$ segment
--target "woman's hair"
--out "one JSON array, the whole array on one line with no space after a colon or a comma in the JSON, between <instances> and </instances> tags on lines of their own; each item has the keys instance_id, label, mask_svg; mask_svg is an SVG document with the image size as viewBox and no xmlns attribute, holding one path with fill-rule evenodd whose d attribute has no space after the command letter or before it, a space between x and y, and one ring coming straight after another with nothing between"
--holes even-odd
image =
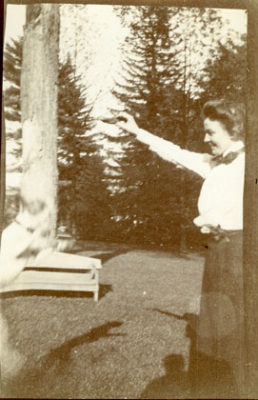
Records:
<instances>
[{"instance_id":1,"label":"woman's hair","mask_svg":"<svg viewBox=\"0 0 258 400\"><path fill-rule=\"evenodd\" d=\"M243 103L237 103L231 102L224 100L213 100L205 103L203 107L201 115L203 119L209 118L209 119L218 121L223 124L227 131L230 136L235 140L243 139L245 132L245 107Z\"/></svg>"}]
</instances>

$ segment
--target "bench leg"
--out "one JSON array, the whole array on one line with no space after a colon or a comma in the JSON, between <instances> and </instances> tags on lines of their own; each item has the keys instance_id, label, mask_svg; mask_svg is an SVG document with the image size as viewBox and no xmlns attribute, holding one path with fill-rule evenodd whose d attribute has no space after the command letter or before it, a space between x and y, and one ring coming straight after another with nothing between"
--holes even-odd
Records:
<instances>
[{"instance_id":1,"label":"bench leg","mask_svg":"<svg viewBox=\"0 0 258 400\"><path fill-rule=\"evenodd\" d=\"M95 290L94 293L94 301L98 301L98 290Z\"/></svg>"},{"instance_id":2,"label":"bench leg","mask_svg":"<svg viewBox=\"0 0 258 400\"><path fill-rule=\"evenodd\" d=\"M96 284L96 288L94 292L94 301L98 302L96 301L98 301L99 291L99 273L98 268L95 273L95 278L97 283Z\"/></svg>"}]
</instances>

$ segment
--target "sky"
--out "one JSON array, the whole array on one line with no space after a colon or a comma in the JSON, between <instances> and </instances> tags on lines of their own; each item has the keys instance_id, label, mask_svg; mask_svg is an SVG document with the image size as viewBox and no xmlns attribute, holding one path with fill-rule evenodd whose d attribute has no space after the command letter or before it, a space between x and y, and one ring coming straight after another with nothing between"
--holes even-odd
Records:
<instances>
[{"instance_id":1,"label":"sky","mask_svg":"<svg viewBox=\"0 0 258 400\"><path fill-rule=\"evenodd\" d=\"M226 20L227 19L228 19L233 29L240 32L241 33L245 33L247 29L247 17L245 11L243 10L224 9L220 11L222 12L222 14Z\"/></svg>"},{"instance_id":2,"label":"sky","mask_svg":"<svg viewBox=\"0 0 258 400\"><path fill-rule=\"evenodd\" d=\"M23 25L25 21L25 5L8 5L7 9L6 30L5 35L7 41L11 38L14 38L22 34L23 30ZM222 12L225 18L229 20L231 25L233 29L237 30L243 33L246 31L246 16L244 10L223 9ZM103 13L103 16L105 17L104 9L111 6L99 5L91 5L92 9L94 8L96 12Z\"/></svg>"},{"instance_id":3,"label":"sky","mask_svg":"<svg viewBox=\"0 0 258 400\"><path fill-rule=\"evenodd\" d=\"M74 44L76 40L79 45L77 53L76 62L77 73L81 75L84 86L88 88L88 100L92 101L96 104L95 109L95 114L104 114L108 103L112 101L108 94L119 69L119 53L118 49L120 44L123 39L123 30L118 19L113 12L113 7L110 5L94 5L80 6L80 17L83 13L82 21L76 20L76 8L71 4L61 6L61 21L60 38L60 58L63 59L67 52L67 49L73 53L75 48ZM15 38L23 33L23 26L25 22L25 5L8 5L5 37L5 41ZM231 28L241 33L246 33L247 17L244 10L220 9L221 13L224 19L229 21ZM90 21L90 26L82 23L84 17ZM90 53L90 64L86 59ZM84 39L78 41L77 35ZM84 50L87 48L87 55Z\"/></svg>"},{"instance_id":4,"label":"sky","mask_svg":"<svg viewBox=\"0 0 258 400\"><path fill-rule=\"evenodd\" d=\"M72 4L68 4L61 7L60 52L60 59L63 60L67 53L68 49L72 54L72 60L77 49L76 63L77 73L81 75L82 79L82 83L87 89L88 100L93 102L95 105L94 111L96 115L101 115L107 112L107 104L113 107L110 102L114 101L111 97L110 90L120 68L119 64L120 60L119 46L123 40L123 30L121 27L119 19L115 16L111 5L80 5L79 8L80 21L78 17L78 12ZM8 5L5 35L5 42L6 42L23 34L23 27L25 23L25 5ZM229 21L231 28L241 33L245 33L247 28L247 18L245 10L221 9L221 14L225 20ZM89 23L85 24L85 17ZM74 43L77 43L75 48Z\"/></svg>"}]
</instances>

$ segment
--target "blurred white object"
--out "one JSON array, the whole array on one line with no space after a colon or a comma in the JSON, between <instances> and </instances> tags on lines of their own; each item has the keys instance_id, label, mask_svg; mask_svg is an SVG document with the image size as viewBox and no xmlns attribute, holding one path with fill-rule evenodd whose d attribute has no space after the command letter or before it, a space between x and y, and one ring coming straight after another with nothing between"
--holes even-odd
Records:
<instances>
[{"instance_id":1,"label":"blurred white object","mask_svg":"<svg viewBox=\"0 0 258 400\"><path fill-rule=\"evenodd\" d=\"M7 191L14 190L14 189L19 190L21 183L22 174L18 172L14 172L8 173L7 171L6 176L6 189Z\"/></svg>"}]
</instances>

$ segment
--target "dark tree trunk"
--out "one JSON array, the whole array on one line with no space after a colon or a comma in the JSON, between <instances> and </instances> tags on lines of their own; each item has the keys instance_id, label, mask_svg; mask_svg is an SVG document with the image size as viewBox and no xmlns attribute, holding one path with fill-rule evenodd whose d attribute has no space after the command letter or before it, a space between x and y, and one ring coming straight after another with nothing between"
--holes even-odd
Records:
<instances>
[{"instance_id":1,"label":"dark tree trunk","mask_svg":"<svg viewBox=\"0 0 258 400\"><path fill-rule=\"evenodd\" d=\"M248 70L249 90L247 100L247 127L246 148L247 158L246 162L245 199L244 236L244 284L245 318L246 344L246 366L245 370L246 374L246 398L257 398L258 394L258 160L258 74L258 5L257 1L251 1L248 12Z\"/></svg>"}]
</instances>

